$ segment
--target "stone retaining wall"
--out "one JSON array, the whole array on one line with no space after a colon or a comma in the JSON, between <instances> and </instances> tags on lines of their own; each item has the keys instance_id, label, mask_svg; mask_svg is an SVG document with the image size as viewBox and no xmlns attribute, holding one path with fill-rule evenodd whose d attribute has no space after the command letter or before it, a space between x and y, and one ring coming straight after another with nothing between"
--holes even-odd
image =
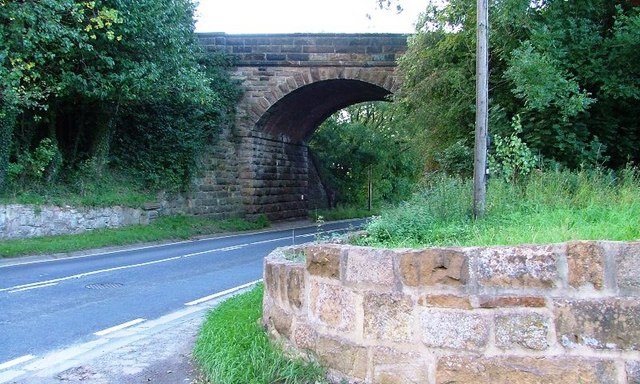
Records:
<instances>
[{"instance_id":1,"label":"stone retaining wall","mask_svg":"<svg viewBox=\"0 0 640 384\"><path fill-rule=\"evenodd\" d=\"M308 352L328 368L333 379L370 383L640 383L640 242L589 241L549 245L473 248L436 248L417 250L388 250L339 245L317 245L275 250L265 261L264 324L274 336L301 353ZM287 261L305 254L306 262Z\"/></svg>"},{"instance_id":2,"label":"stone retaining wall","mask_svg":"<svg viewBox=\"0 0 640 384\"><path fill-rule=\"evenodd\" d=\"M147 224L157 216L157 207L151 207L147 209L140 209L121 207L108 207L104 208L41 206L12 204L8 205L0 205L0 240L80 233L90 230L102 228L112 228L135 224Z\"/></svg>"}]
</instances>

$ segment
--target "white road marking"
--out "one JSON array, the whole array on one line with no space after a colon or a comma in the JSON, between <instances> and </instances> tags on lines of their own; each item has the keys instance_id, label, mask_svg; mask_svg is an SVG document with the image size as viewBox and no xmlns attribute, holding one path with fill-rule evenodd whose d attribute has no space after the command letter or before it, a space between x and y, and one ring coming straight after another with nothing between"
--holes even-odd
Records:
<instances>
[{"instance_id":1,"label":"white road marking","mask_svg":"<svg viewBox=\"0 0 640 384\"><path fill-rule=\"evenodd\" d=\"M94 333L94 335L99 336L103 336L123 329L136 325L145 321L145 319L141 318L139 318L134 320L105 329Z\"/></svg>"},{"instance_id":2,"label":"white road marking","mask_svg":"<svg viewBox=\"0 0 640 384\"><path fill-rule=\"evenodd\" d=\"M228 251L240 249L245 247L249 245L250 244L240 244L242 245L231 246L223 248L218 249L218 251Z\"/></svg>"},{"instance_id":3,"label":"white road marking","mask_svg":"<svg viewBox=\"0 0 640 384\"><path fill-rule=\"evenodd\" d=\"M38 285L35 285L27 287L19 288L7 291L9 292L7 293L13 293L25 291L30 290L47 287L54 286L58 284L57 282L54 282L50 283L46 283Z\"/></svg>"},{"instance_id":4,"label":"white road marking","mask_svg":"<svg viewBox=\"0 0 640 384\"><path fill-rule=\"evenodd\" d=\"M127 265L82 273L74 275L44 281L25 284L7 288L0 289L0 292L9 291L16 291L20 289L35 287L38 287L42 285L61 282L109 272L140 267L163 263L180 259L211 253L228 251L238 249L247 246L248 244L234 246L214 249L167 258L141 263Z\"/></svg>"},{"instance_id":5,"label":"white road marking","mask_svg":"<svg viewBox=\"0 0 640 384\"><path fill-rule=\"evenodd\" d=\"M281 241L285 240L289 240L293 237L289 236L287 237L285 237L273 239L258 241L249 243L249 245L256 245L269 243Z\"/></svg>"},{"instance_id":6,"label":"white road marking","mask_svg":"<svg viewBox=\"0 0 640 384\"><path fill-rule=\"evenodd\" d=\"M99 270L91 271L54 279L26 284L0 289L0 292L18 292L30 289L38 288L52 284L99 274L121 270L141 267L197 256L210 253L230 251L240 249L247 246L292 239L291 235L279 238L261 241L214 249L177 256L141 263L127 265ZM320 232L326 234L345 230L343 229L336 229ZM298 238L316 236L317 232L311 234L297 235Z\"/></svg>"},{"instance_id":7,"label":"white road marking","mask_svg":"<svg viewBox=\"0 0 640 384\"><path fill-rule=\"evenodd\" d=\"M29 355L25 355L12 360L8 361L4 363L0 364L0 370L3 370L23 363L31 360L35 358L36 357L30 354Z\"/></svg>"},{"instance_id":8,"label":"white road marking","mask_svg":"<svg viewBox=\"0 0 640 384\"><path fill-rule=\"evenodd\" d=\"M12 263L4 265L0 265L0 269L12 267L18 265L25 265L45 263L54 262L64 260L80 259L84 258L121 253L138 251L155 248L161 248L181 244L194 243L238 237L248 235L255 235L287 231L284 229L272 229L270 230L261 230L240 234L236 234L192 240L188 240L163 244L159 244L121 249L116 250L69 257L30 261L22 262L14 264ZM312 228L315 226L313 224L299 228L295 228L295 230L300 230ZM358 219L348 219L332 222L333 223L338 223L356 220Z\"/></svg>"},{"instance_id":9,"label":"white road marking","mask_svg":"<svg viewBox=\"0 0 640 384\"><path fill-rule=\"evenodd\" d=\"M186 303L185 302L185 306L192 306L221 297L249 287L258 283L264 279L259 279L233 288L231 288L211 295Z\"/></svg>"}]
</instances>

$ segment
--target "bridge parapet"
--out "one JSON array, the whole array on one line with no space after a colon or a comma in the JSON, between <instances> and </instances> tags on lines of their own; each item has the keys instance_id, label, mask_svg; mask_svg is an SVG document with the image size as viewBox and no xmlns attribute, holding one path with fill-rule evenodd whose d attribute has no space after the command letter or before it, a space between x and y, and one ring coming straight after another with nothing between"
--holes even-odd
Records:
<instances>
[{"instance_id":1,"label":"bridge parapet","mask_svg":"<svg viewBox=\"0 0 640 384\"><path fill-rule=\"evenodd\" d=\"M222 33L202 33L198 35L200 43L205 49L222 51L237 56L236 66L330 66L353 67L395 67L397 58L407 50L407 35L403 34L255 34L229 35Z\"/></svg>"}]
</instances>

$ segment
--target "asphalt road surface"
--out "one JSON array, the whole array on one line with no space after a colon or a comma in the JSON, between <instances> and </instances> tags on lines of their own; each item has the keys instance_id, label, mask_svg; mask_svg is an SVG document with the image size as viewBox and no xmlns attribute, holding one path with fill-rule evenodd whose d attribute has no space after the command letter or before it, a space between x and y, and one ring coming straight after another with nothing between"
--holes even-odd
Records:
<instances>
[{"instance_id":1,"label":"asphalt road surface","mask_svg":"<svg viewBox=\"0 0 640 384\"><path fill-rule=\"evenodd\" d=\"M119 331L165 317L169 314L216 299L233 290L247 286L263 277L263 258L274 248L313 241L318 237L357 228L364 220L325 223L320 229L315 226L238 235L168 244L71 258L4 263L0 262L0 375L36 360L47 353L73 345L93 342Z\"/></svg>"}]
</instances>

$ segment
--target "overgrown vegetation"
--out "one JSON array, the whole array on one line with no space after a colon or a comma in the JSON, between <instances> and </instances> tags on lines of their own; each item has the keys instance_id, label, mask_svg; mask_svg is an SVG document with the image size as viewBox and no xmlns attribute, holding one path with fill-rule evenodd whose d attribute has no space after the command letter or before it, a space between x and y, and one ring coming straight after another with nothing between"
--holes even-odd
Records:
<instances>
[{"instance_id":1,"label":"overgrown vegetation","mask_svg":"<svg viewBox=\"0 0 640 384\"><path fill-rule=\"evenodd\" d=\"M640 8L625 0L545 1L506 0L490 2L490 132L493 136L491 150L495 150L501 139L514 135L512 121L516 117L521 128L516 134L541 161L551 167L558 165L572 169L602 166L620 169L630 162L638 164L640 156L640 66L635 65L640 59ZM395 129L404 130L419 150L426 171L442 171L451 174L469 175L472 167L474 137L475 97L476 0L451 0L446 2L431 1L418 25L418 33L410 38L408 53L399 62L405 77L400 94L395 96Z\"/></svg>"},{"instance_id":2,"label":"overgrown vegetation","mask_svg":"<svg viewBox=\"0 0 640 384\"><path fill-rule=\"evenodd\" d=\"M242 384L299 383L326 383L323 370L319 365L294 358L287 357L279 346L272 344L263 328L258 323L262 315L262 300L264 287L261 283L251 291L226 300L209 313L196 343L193 355L200 367L212 383Z\"/></svg>"},{"instance_id":3,"label":"overgrown vegetation","mask_svg":"<svg viewBox=\"0 0 640 384\"><path fill-rule=\"evenodd\" d=\"M561 242L571 240L640 240L640 176L637 169L628 168L619 172L603 170L571 172L567 171L536 171L514 183L498 178L490 180L488 189L486 218L474 222L471 217L472 183L469 179L441 175L433 176L412 199L392 209L386 210L367 227L368 236L358 240L358 244L386 247L413 247L463 245L496 245Z\"/></svg>"},{"instance_id":4,"label":"overgrown vegetation","mask_svg":"<svg viewBox=\"0 0 640 384\"><path fill-rule=\"evenodd\" d=\"M340 206L368 208L368 185L372 185L372 205L378 207L385 203L396 202L409 196L421 173L421 168L415 166L419 162L417 149L411 142L411 137L394 126L394 113L387 102L375 102L358 104L340 111L328 118L316 131L309 143L313 155L317 161L322 178L334 195L333 204ZM338 213L321 214L327 218L347 212L343 209L337 209Z\"/></svg>"},{"instance_id":5,"label":"overgrown vegetation","mask_svg":"<svg viewBox=\"0 0 640 384\"><path fill-rule=\"evenodd\" d=\"M159 218L148 225L137 225L114 229L100 229L80 234L42 237L0 241L0 257L11 257L23 255L50 254L68 252L110 246L124 245L165 240L181 240L224 232L254 230L268 227L269 223L265 216L256 221L250 221L238 219L214 220L204 217L182 216L166 216Z\"/></svg>"},{"instance_id":6,"label":"overgrown vegetation","mask_svg":"<svg viewBox=\"0 0 640 384\"><path fill-rule=\"evenodd\" d=\"M25 195L46 195L48 190L58 197L76 195L89 196L109 186L116 190L127 186L130 191L183 190L197 173L199 155L214 139L219 128L228 122L239 92L225 70L230 63L226 57L202 52L193 33L195 4L189 0L142 0L133 2L113 0L43 0L39 1L0 1L0 181L0 192L9 199Z\"/></svg>"},{"instance_id":7,"label":"overgrown vegetation","mask_svg":"<svg viewBox=\"0 0 640 384\"><path fill-rule=\"evenodd\" d=\"M309 219L315 223L320 218L325 221L333 221L349 219L370 217L371 216L379 214L379 209L372 209L371 211L365 208L340 205L332 209L322 209L311 211L309 213Z\"/></svg>"},{"instance_id":8,"label":"overgrown vegetation","mask_svg":"<svg viewBox=\"0 0 640 384\"><path fill-rule=\"evenodd\" d=\"M91 206L96 207L123 206L136 208L142 206L146 203L156 201L157 194L144 187L138 178L116 172L104 174L100 177L96 176L92 178L86 177L81 177L66 183L59 182L54 185L34 184L25 189L14 186L6 189L4 194L0 196L0 203L5 204L15 203L20 204L50 205Z\"/></svg>"}]
</instances>

